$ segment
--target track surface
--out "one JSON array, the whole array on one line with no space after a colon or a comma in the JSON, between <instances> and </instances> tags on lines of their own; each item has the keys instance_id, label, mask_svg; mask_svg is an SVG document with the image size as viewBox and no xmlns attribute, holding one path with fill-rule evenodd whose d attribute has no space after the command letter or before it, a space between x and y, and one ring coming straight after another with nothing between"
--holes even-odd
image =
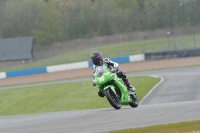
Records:
<instances>
[{"instance_id":1,"label":"track surface","mask_svg":"<svg viewBox=\"0 0 200 133\"><path fill-rule=\"evenodd\" d=\"M89 110L60 112L39 114L27 115L8 116L4 116L0 117L0 132L3 133L66 133L68 132L77 133L104 132L114 130L129 128L140 127L149 125L162 124L167 122L169 123L183 121L195 120L200 119L200 84L199 80L200 72L200 67L193 67L191 68L185 68L171 69L152 71L129 73L128 76L158 75L162 77L163 81L155 88L151 92L146 98L142 100L138 108L133 109L133 108L126 106L122 106L121 110L116 110L112 108L100 109ZM75 79L70 81L74 82L87 80L91 80L91 78L81 78L76 80ZM53 83L65 82L69 82L69 80L65 80L61 81L55 82ZM12 89L6 87L2 89ZM52 84L50 83L41 83L44 84ZM40 84L34 84L37 85L42 85Z\"/></svg>"}]
</instances>

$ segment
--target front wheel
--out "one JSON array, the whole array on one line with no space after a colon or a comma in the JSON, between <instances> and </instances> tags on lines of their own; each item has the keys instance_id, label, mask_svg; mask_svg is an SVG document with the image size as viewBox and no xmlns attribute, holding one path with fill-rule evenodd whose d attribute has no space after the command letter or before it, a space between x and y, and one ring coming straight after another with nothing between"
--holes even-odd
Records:
<instances>
[{"instance_id":1,"label":"front wheel","mask_svg":"<svg viewBox=\"0 0 200 133\"><path fill-rule=\"evenodd\" d=\"M121 107L120 101L118 97L111 89L107 89L106 91L105 89L105 94L107 99L112 106L116 109L120 109Z\"/></svg>"},{"instance_id":2,"label":"front wheel","mask_svg":"<svg viewBox=\"0 0 200 133\"><path fill-rule=\"evenodd\" d=\"M132 93L131 98L134 100L130 103L129 104L130 106L134 108L138 106L139 104L139 102L137 96L135 92L133 92L133 95Z\"/></svg>"}]
</instances>

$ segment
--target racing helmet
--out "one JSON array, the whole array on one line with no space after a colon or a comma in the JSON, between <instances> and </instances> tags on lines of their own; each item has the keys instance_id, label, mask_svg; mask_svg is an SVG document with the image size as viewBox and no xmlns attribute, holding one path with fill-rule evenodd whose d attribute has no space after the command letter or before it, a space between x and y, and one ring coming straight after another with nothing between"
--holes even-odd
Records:
<instances>
[{"instance_id":1,"label":"racing helmet","mask_svg":"<svg viewBox=\"0 0 200 133\"><path fill-rule=\"evenodd\" d=\"M91 55L91 59L94 65L101 66L103 65L103 61L102 54L100 52L96 51L94 51Z\"/></svg>"}]
</instances>

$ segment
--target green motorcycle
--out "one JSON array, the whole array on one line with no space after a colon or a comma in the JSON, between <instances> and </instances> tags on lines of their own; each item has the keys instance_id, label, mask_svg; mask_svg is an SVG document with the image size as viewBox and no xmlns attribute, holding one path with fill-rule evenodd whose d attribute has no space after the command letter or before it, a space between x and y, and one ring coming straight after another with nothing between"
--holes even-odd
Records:
<instances>
[{"instance_id":1,"label":"green motorcycle","mask_svg":"<svg viewBox=\"0 0 200 133\"><path fill-rule=\"evenodd\" d=\"M125 84L122 79L117 76L116 73L111 72L106 66L98 66L95 70L94 76L94 80L93 82L99 87L99 91L100 91L104 94L111 105L116 109L120 109L121 107L121 105L129 105L134 108L138 106L139 102L138 101L135 91L130 93L127 89L126 85Z\"/></svg>"}]
</instances>

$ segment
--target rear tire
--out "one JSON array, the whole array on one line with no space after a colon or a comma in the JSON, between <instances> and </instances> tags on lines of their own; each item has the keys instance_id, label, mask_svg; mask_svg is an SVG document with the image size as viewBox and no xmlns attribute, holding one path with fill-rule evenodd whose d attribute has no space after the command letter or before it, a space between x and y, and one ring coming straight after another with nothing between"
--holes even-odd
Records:
<instances>
[{"instance_id":1,"label":"rear tire","mask_svg":"<svg viewBox=\"0 0 200 133\"><path fill-rule=\"evenodd\" d=\"M139 103L136 93L134 92L133 96L130 97L134 100L130 103L129 104L130 106L134 108L136 108L139 104Z\"/></svg>"},{"instance_id":2,"label":"rear tire","mask_svg":"<svg viewBox=\"0 0 200 133\"><path fill-rule=\"evenodd\" d=\"M120 101L118 97L111 89L107 89L105 92L106 97L110 104L116 109L120 109L121 107Z\"/></svg>"}]
</instances>

